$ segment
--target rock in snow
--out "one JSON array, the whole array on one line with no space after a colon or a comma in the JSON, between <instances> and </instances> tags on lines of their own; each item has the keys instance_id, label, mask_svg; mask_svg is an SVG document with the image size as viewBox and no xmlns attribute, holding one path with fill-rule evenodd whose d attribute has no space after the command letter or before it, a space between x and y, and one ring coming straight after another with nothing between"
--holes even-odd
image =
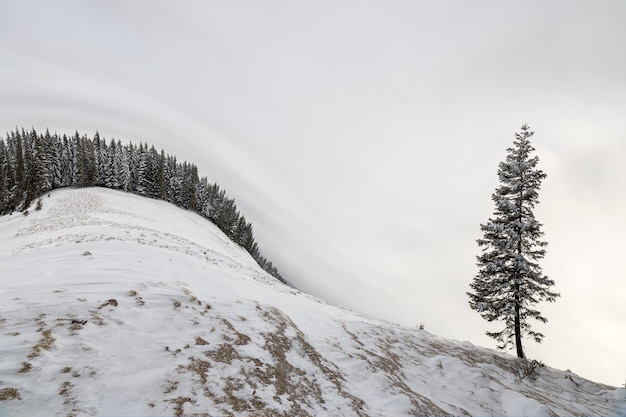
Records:
<instances>
[{"instance_id":1,"label":"rock in snow","mask_svg":"<svg viewBox=\"0 0 626 417\"><path fill-rule=\"evenodd\" d=\"M335 307L281 284L261 270L245 251L228 240L214 225L199 216L166 203L106 189L59 189L43 200L43 209L24 216L18 213L0 218L0 416L398 416L431 415L618 415L625 412L626 390L586 381L577 375L540 366L535 378L520 378L515 357L462 342L442 339L423 330L398 326Z\"/></svg>"}]
</instances>

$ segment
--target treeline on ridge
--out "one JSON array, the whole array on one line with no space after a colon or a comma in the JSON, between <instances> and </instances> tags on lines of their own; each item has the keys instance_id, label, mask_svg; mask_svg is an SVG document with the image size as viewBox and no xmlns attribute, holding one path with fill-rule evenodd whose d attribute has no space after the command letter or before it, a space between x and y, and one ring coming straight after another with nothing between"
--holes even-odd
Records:
<instances>
[{"instance_id":1,"label":"treeline on ridge","mask_svg":"<svg viewBox=\"0 0 626 417\"><path fill-rule=\"evenodd\" d=\"M182 208L192 210L213 222L234 242L245 248L262 268L282 282L286 283L272 263L262 256L254 239L252 226L238 210L234 201L216 183L209 183L206 177L199 178L196 165L177 162L176 158L145 143L123 145L121 141L112 139L107 143L97 132L92 139L77 132L71 137L48 133L39 134L33 129L28 132L16 129L7 134L6 141L0 138L0 216L18 211L25 212L32 203L45 193L56 188L69 187L88 187L99 186L128 192L147 197L163 200Z\"/></svg>"}]
</instances>

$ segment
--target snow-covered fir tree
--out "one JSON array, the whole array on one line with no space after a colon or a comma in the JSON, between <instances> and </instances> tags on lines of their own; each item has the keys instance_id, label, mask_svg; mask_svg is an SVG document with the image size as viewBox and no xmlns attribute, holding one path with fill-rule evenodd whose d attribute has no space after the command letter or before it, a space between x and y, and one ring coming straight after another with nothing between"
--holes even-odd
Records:
<instances>
[{"instance_id":1,"label":"snow-covered fir tree","mask_svg":"<svg viewBox=\"0 0 626 417\"><path fill-rule=\"evenodd\" d=\"M490 322L498 320L504 321L504 329L486 334L500 342L499 348L504 349L514 344L519 358L525 358L522 342L523 336L529 336L537 342L542 342L543 334L531 329L529 320L534 319L544 323L548 320L534 307L539 301L553 302L560 295L550 290L555 282L544 275L538 261L544 257L547 244L542 238L541 224L534 217L533 210L538 202L538 191L547 174L536 168L539 158L530 154L535 150L529 140L534 134L526 124L516 136L513 147L507 149L506 161L500 163L498 173L500 185L491 196L495 206L494 217L480 226L484 237L476 241L483 252L477 257L478 272L470 285L472 292L468 292L470 307L480 313L483 318Z\"/></svg>"}]
</instances>

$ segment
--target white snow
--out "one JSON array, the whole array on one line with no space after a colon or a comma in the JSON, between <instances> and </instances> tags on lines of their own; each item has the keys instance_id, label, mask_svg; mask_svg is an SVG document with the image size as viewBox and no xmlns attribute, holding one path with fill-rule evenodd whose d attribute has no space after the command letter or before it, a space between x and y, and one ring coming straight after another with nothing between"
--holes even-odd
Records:
<instances>
[{"instance_id":1,"label":"white snow","mask_svg":"<svg viewBox=\"0 0 626 417\"><path fill-rule=\"evenodd\" d=\"M343 416L476 415L618 415L625 412L626 390L589 382L576 375L543 367L536 381L518 380L513 373L514 357L461 342L442 339L421 330L398 326L335 307L281 284L261 270L246 252L231 242L213 225L199 216L166 203L106 189L60 189L43 198L43 210L0 218L0 416L65 416L280 415Z\"/></svg>"}]
</instances>

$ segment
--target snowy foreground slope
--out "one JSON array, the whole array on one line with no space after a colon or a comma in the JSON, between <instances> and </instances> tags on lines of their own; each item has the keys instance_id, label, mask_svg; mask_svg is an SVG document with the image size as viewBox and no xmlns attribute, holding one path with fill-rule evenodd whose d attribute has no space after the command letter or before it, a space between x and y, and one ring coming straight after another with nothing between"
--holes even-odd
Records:
<instances>
[{"instance_id":1,"label":"snowy foreground slope","mask_svg":"<svg viewBox=\"0 0 626 417\"><path fill-rule=\"evenodd\" d=\"M246 252L229 241L217 228L199 216L164 203L106 189L58 190L43 198L43 209L24 216L18 213L0 218L0 416L379 416L450 415L618 415L625 412L625 390L593 383L570 373L543 367L535 382L517 378L511 370L516 363L513 357L465 343L438 338L424 331L397 326L334 307L276 282L258 267Z\"/></svg>"}]
</instances>

